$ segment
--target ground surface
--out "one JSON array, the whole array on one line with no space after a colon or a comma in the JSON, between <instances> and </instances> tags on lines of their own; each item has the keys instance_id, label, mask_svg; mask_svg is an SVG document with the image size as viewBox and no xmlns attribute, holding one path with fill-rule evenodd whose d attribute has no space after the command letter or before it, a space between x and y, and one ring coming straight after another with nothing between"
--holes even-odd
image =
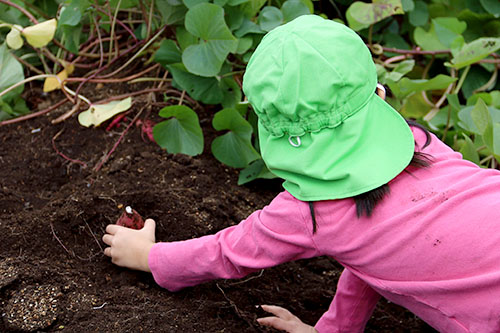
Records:
<instances>
[{"instance_id":1,"label":"ground surface","mask_svg":"<svg viewBox=\"0 0 500 333\"><path fill-rule=\"evenodd\" d=\"M341 269L335 262L325 257L291 263L263 271L238 281L216 281L172 294L156 285L150 274L126 270L115 266L103 255L101 238L107 224L114 223L120 214L122 205L130 205L142 214L157 220L157 239L163 241L181 240L208 234L237 223L253 211L266 205L281 188L276 181L256 182L247 186L236 186L237 172L218 163L210 154L210 143L215 134L211 128L211 114L200 110L200 118L207 138L203 155L195 157L168 154L155 144L143 139L139 128L133 126L99 172L92 170L117 141L124 127L108 132L105 128L87 129L80 127L75 116L55 126L50 121L68 109L61 108L48 115L20 123L0 127L0 314L0 331L125 332L262 332L270 331L258 326L255 319L263 313L254 306L258 304L275 304L287 307L306 322L313 324L327 308L332 298ZM366 332L432 332L429 328L412 314L393 304L381 301L369 322ZM140 101L134 105L134 113L141 107ZM151 119L159 108L152 107Z\"/></svg>"}]
</instances>

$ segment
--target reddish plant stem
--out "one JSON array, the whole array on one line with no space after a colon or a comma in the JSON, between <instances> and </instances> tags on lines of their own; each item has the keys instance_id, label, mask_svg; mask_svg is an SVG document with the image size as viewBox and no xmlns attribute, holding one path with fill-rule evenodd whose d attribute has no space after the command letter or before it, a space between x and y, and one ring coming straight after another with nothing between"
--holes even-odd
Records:
<instances>
[{"instance_id":1,"label":"reddish plant stem","mask_svg":"<svg viewBox=\"0 0 500 333\"><path fill-rule=\"evenodd\" d=\"M95 29L97 33L98 43L99 43L100 53L99 68L103 66L102 65L104 61L104 52L102 39L98 23L94 15L91 15L94 23L95 25Z\"/></svg>"},{"instance_id":2,"label":"reddish plant stem","mask_svg":"<svg viewBox=\"0 0 500 333\"><path fill-rule=\"evenodd\" d=\"M12 119L6 120L0 122L0 126L15 123L34 118L47 113L61 106L70 100L64 99L50 107L46 109L33 113L23 116Z\"/></svg>"},{"instance_id":3,"label":"reddish plant stem","mask_svg":"<svg viewBox=\"0 0 500 333\"><path fill-rule=\"evenodd\" d=\"M96 77L99 73L107 69L115 62L123 56L131 52L143 44L144 44L144 41L139 41L138 43L126 50L124 52L113 59L106 65L101 67L97 71L87 78L86 77L87 80L80 83L80 84L76 90L76 94L78 95L84 84L89 80ZM103 77L107 77L111 75L107 75Z\"/></svg>"},{"instance_id":4,"label":"reddish plant stem","mask_svg":"<svg viewBox=\"0 0 500 333\"><path fill-rule=\"evenodd\" d=\"M382 47L383 51L386 52L396 53L406 55L432 55L434 56L440 54L451 54L451 50L443 50L427 51L416 49L411 50L407 50L392 48ZM492 63L496 64L500 63L500 59L498 59L498 55L496 53L492 53L491 56L492 56L496 59L482 59L477 62L480 63Z\"/></svg>"},{"instance_id":5,"label":"reddish plant stem","mask_svg":"<svg viewBox=\"0 0 500 333\"><path fill-rule=\"evenodd\" d=\"M124 24L121 20L116 19L116 23L117 23L127 31L132 37L136 42L137 40L137 39L134 33L131 31L129 27ZM111 21L113 17L114 16L109 13L108 13L101 8L100 7L96 7L97 10L109 16L110 20Z\"/></svg>"},{"instance_id":6,"label":"reddish plant stem","mask_svg":"<svg viewBox=\"0 0 500 333\"><path fill-rule=\"evenodd\" d=\"M83 169L87 167L87 164L81 161L73 159L60 152L57 148L55 144L55 141L59 135L64 131L62 130L61 129L52 139L52 145L57 154L59 155L65 159L73 163L82 165Z\"/></svg>"},{"instance_id":7,"label":"reddish plant stem","mask_svg":"<svg viewBox=\"0 0 500 333\"><path fill-rule=\"evenodd\" d=\"M151 92L156 92L163 91L166 89L164 88L149 88L151 89L146 89L134 92L111 97L106 99L101 100L95 103L92 103L95 105L100 104L104 104L111 101L115 100L119 100L128 97L144 94Z\"/></svg>"},{"instance_id":8,"label":"reddish plant stem","mask_svg":"<svg viewBox=\"0 0 500 333\"><path fill-rule=\"evenodd\" d=\"M104 164L109 158L116 149L130 128L135 122L143 111L144 109L143 107L134 117L130 123L125 129L120 136L112 148L93 170L96 172L98 172Z\"/></svg>"},{"instance_id":9,"label":"reddish plant stem","mask_svg":"<svg viewBox=\"0 0 500 333\"><path fill-rule=\"evenodd\" d=\"M407 50L392 48L382 47L382 48L384 52L388 52L402 54L423 55L428 55L447 54L452 52L449 50L444 50L428 51L418 50L420 49Z\"/></svg>"},{"instance_id":10,"label":"reddish plant stem","mask_svg":"<svg viewBox=\"0 0 500 333\"><path fill-rule=\"evenodd\" d=\"M114 79L104 79L96 78L92 79L78 78L69 78L64 81L68 82L78 82L85 81L95 83L116 83L129 81L139 77L147 73L160 66L159 64L156 64L141 72L127 77Z\"/></svg>"},{"instance_id":11,"label":"reddish plant stem","mask_svg":"<svg viewBox=\"0 0 500 333\"><path fill-rule=\"evenodd\" d=\"M59 243L67 253L71 255L71 254L65 246L58 237L55 233L55 232L52 222L50 222L50 226L52 231L52 233L54 237Z\"/></svg>"}]
</instances>

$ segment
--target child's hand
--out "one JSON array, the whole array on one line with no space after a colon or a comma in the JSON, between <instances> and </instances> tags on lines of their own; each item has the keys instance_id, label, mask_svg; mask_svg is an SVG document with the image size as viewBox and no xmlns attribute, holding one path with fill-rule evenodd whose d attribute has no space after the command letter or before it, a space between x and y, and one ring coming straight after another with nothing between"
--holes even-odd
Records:
<instances>
[{"instance_id":1,"label":"child's hand","mask_svg":"<svg viewBox=\"0 0 500 333\"><path fill-rule=\"evenodd\" d=\"M285 331L289 333L317 333L315 328L302 322L299 318L295 316L287 310L283 308L278 306L266 305L262 305L263 310L270 313L274 314L275 316L256 319L259 323L259 324L272 327L279 330Z\"/></svg>"},{"instance_id":2,"label":"child's hand","mask_svg":"<svg viewBox=\"0 0 500 333\"><path fill-rule=\"evenodd\" d=\"M150 250L155 243L155 221L149 218L142 229L136 230L113 224L106 226L106 233L102 238L104 243L110 246L104 249L104 255L111 257L112 262L119 266L150 272L148 261L148 257Z\"/></svg>"}]
</instances>

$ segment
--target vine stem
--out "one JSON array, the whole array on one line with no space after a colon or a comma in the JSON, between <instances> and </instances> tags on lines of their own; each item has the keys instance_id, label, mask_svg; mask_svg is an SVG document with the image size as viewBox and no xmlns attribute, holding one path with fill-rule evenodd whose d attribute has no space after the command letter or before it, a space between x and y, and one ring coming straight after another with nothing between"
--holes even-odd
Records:
<instances>
[{"instance_id":1,"label":"vine stem","mask_svg":"<svg viewBox=\"0 0 500 333\"><path fill-rule=\"evenodd\" d=\"M454 91L454 94L458 94L467 76L471 66L469 64L464 70Z\"/></svg>"},{"instance_id":2,"label":"vine stem","mask_svg":"<svg viewBox=\"0 0 500 333\"><path fill-rule=\"evenodd\" d=\"M1 122L0 121L0 126L6 125L19 122L37 117L47 113L55 109L70 101L66 98L65 98L52 106L40 111L22 116L12 119L5 120Z\"/></svg>"},{"instance_id":3,"label":"vine stem","mask_svg":"<svg viewBox=\"0 0 500 333\"><path fill-rule=\"evenodd\" d=\"M59 155L70 162L82 165L83 169L84 168L88 167L86 163L79 160L76 160L69 157L64 154L58 150L57 145L56 147L55 141L62 133L64 129L61 129L52 139L52 145L57 154Z\"/></svg>"},{"instance_id":4,"label":"vine stem","mask_svg":"<svg viewBox=\"0 0 500 333\"><path fill-rule=\"evenodd\" d=\"M8 88L0 92L0 97L4 95L18 87L24 84L35 80L51 77L56 77L56 75L50 74L42 74L34 76L25 79L21 81L14 84ZM0 0L1 3L2 0Z\"/></svg>"},{"instance_id":5,"label":"vine stem","mask_svg":"<svg viewBox=\"0 0 500 333\"><path fill-rule=\"evenodd\" d=\"M418 49L408 50L394 48L382 47L383 52L388 52L401 54L412 55L432 55L447 54L451 54L451 50L444 50L426 51ZM489 63L498 64L500 63L500 59L496 58L499 56L495 53L490 54L496 59L482 59L477 62L480 63Z\"/></svg>"},{"instance_id":6,"label":"vine stem","mask_svg":"<svg viewBox=\"0 0 500 333\"><path fill-rule=\"evenodd\" d=\"M159 37L164 30L165 30L166 26L164 26L145 44L144 44L142 48L137 51L126 63L119 68L113 72L102 77L105 78L112 76L116 74L128 66L140 55L141 55L142 51L143 51L152 44L154 40Z\"/></svg>"},{"instance_id":7,"label":"vine stem","mask_svg":"<svg viewBox=\"0 0 500 333\"><path fill-rule=\"evenodd\" d=\"M94 169L95 172L98 172L104 164L109 158L116 149L130 128L135 122L138 118L145 108L144 106L134 117L130 123L125 129L122 133L119 138L114 145L106 155L99 163Z\"/></svg>"},{"instance_id":8,"label":"vine stem","mask_svg":"<svg viewBox=\"0 0 500 333\"><path fill-rule=\"evenodd\" d=\"M112 58L113 50L113 46L115 31L115 27L117 19L117 17L121 3L122 0L118 0L118 2L115 9L115 12L112 18L112 22L110 36L112 37L110 41L109 49L109 53L108 62L111 62ZM116 56L118 56L118 51L116 51ZM111 13L111 9L110 7L110 11Z\"/></svg>"}]
</instances>

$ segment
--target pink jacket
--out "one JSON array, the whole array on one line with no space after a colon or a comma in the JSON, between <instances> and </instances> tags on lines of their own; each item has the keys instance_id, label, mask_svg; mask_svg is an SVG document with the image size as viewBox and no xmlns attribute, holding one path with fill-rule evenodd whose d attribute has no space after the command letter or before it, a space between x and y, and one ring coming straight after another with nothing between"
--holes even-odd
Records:
<instances>
[{"instance_id":1,"label":"pink jacket","mask_svg":"<svg viewBox=\"0 0 500 333\"><path fill-rule=\"evenodd\" d=\"M371 218L357 218L354 201L350 199L314 202L318 230L313 235L311 216L308 203L297 200L286 191L281 193L264 209L256 211L238 225L222 230L216 234L186 241L156 244L149 254L149 264L156 282L161 286L173 291L214 279L240 278L252 272L288 261L324 255L330 256L346 267L339 280L336 294L330 307L314 327L320 332L362 332L380 296L407 308L440 332L500 332L500 172L489 169L482 169L467 161L434 136L431 144L422 151L434 156L434 163L427 169L410 168L411 173L403 172L389 183L390 192L375 209ZM418 146L423 147L426 136L418 129L412 129Z\"/></svg>"}]
</instances>

